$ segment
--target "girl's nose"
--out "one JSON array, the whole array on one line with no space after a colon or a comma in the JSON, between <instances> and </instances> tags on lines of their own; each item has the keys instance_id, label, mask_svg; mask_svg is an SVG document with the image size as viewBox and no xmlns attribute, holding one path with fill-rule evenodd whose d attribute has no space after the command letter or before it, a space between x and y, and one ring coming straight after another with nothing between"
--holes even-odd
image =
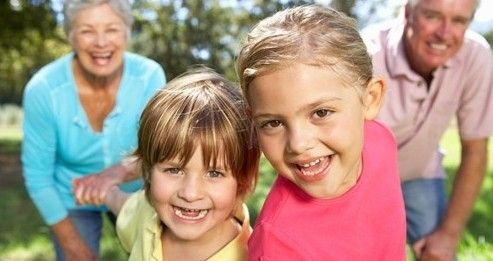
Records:
<instances>
[{"instance_id":1,"label":"girl's nose","mask_svg":"<svg viewBox=\"0 0 493 261\"><path fill-rule=\"evenodd\" d=\"M313 149L314 139L312 129L308 126L302 126L300 123L296 126L292 126L289 131L288 139L287 144L287 152L295 154L301 154L308 150Z\"/></svg>"}]
</instances>

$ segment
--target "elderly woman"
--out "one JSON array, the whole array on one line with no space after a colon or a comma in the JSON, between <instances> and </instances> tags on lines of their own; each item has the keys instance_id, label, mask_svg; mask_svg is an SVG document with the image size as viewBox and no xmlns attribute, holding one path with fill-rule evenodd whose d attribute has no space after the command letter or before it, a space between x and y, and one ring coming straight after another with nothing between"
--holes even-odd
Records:
<instances>
[{"instance_id":1,"label":"elderly woman","mask_svg":"<svg viewBox=\"0 0 493 261\"><path fill-rule=\"evenodd\" d=\"M146 103L160 87L165 84L165 76L162 68L154 61L125 51L127 46L133 20L129 3L125 0L66 0L64 6L65 23L64 28L73 51L49 64L36 73L26 86L24 97L24 134L22 154L23 173L27 190L45 222L50 226L53 233L53 239L58 260L85 260L96 259L98 254L104 208L88 205L80 206L75 203L72 189L73 181L77 178L93 174L106 175L106 183L118 183L136 176L132 165L121 163L125 156L131 153L136 144L136 136L140 114ZM140 184L133 183L121 184L128 190L136 190ZM98 188L96 192L104 189Z\"/></svg>"}]
</instances>

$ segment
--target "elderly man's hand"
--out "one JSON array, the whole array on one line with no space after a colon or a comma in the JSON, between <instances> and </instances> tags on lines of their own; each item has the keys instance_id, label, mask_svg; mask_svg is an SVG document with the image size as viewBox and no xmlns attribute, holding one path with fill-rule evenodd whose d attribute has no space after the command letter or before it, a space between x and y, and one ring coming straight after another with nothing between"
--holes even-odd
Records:
<instances>
[{"instance_id":1,"label":"elderly man's hand","mask_svg":"<svg viewBox=\"0 0 493 261\"><path fill-rule=\"evenodd\" d=\"M430 234L419 240L413 245L413 249L415 253L418 260L423 260L450 261L454 258L458 241L457 237L442 230L438 229Z\"/></svg>"}]
</instances>

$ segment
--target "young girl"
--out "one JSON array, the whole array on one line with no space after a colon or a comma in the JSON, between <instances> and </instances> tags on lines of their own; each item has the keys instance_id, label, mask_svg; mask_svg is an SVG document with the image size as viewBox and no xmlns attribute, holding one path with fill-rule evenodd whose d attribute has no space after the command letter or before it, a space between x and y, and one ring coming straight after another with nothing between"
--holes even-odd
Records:
<instances>
[{"instance_id":1,"label":"young girl","mask_svg":"<svg viewBox=\"0 0 493 261\"><path fill-rule=\"evenodd\" d=\"M107 193L105 202L117 216L117 233L125 250L129 251L131 260L246 260L247 240L251 232L246 205L242 203L245 195L253 189L258 171L259 149L252 144L251 124L246 114L246 108L239 90L219 75L209 70L194 70L173 80L150 101L142 114L138 136L138 147L135 153L142 167L144 183L144 190L129 197L114 187Z\"/></svg>"},{"instance_id":2,"label":"young girl","mask_svg":"<svg viewBox=\"0 0 493 261\"><path fill-rule=\"evenodd\" d=\"M393 136L386 127L372 120L378 113L385 87L382 79L372 77L372 64L364 44L359 35L354 20L334 10L315 5L298 7L282 11L260 22L251 32L238 57L237 66L243 92L249 103L261 150L279 174L265 202L249 242L249 260L405 260L405 216L396 163L396 146Z\"/></svg>"}]
</instances>

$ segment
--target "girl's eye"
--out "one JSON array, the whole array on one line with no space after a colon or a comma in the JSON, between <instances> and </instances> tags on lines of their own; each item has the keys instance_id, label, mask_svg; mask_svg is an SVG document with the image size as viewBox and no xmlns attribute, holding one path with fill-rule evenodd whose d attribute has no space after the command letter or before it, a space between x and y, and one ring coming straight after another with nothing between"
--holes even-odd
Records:
<instances>
[{"instance_id":1,"label":"girl's eye","mask_svg":"<svg viewBox=\"0 0 493 261\"><path fill-rule=\"evenodd\" d=\"M314 112L315 117L320 118L324 118L328 116L329 114L330 116L331 111L330 111L326 109L321 109Z\"/></svg>"},{"instance_id":2,"label":"girl's eye","mask_svg":"<svg viewBox=\"0 0 493 261\"><path fill-rule=\"evenodd\" d=\"M277 120L272 120L270 121L269 121L261 123L260 127L263 128L268 128L270 129L280 127L282 125L281 121Z\"/></svg>"},{"instance_id":3,"label":"girl's eye","mask_svg":"<svg viewBox=\"0 0 493 261\"><path fill-rule=\"evenodd\" d=\"M222 172L214 170L210 170L212 171L208 171L207 175L209 176L207 177L214 178L218 178L226 176L222 173Z\"/></svg>"}]
</instances>

